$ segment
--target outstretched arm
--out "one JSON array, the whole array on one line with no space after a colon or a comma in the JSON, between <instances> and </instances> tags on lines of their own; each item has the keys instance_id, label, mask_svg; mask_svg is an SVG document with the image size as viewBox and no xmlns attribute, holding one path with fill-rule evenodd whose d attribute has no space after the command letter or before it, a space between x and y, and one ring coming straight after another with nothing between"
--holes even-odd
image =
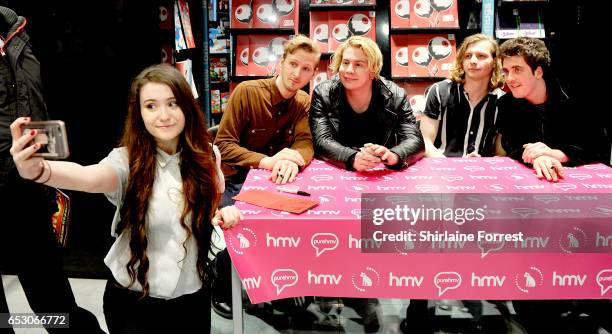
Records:
<instances>
[{"instance_id":1,"label":"outstretched arm","mask_svg":"<svg viewBox=\"0 0 612 334\"><path fill-rule=\"evenodd\" d=\"M58 188L96 193L114 192L118 185L118 178L114 169L108 165L98 164L87 166L83 166L72 162L56 161L49 161L32 155L40 148L40 144L28 145L36 135L36 129L26 133L22 133L22 126L30 122L29 117L22 117L14 121L10 126L13 142L10 151L16 166L21 177L37 182Z\"/></svg>"}]
</instances>

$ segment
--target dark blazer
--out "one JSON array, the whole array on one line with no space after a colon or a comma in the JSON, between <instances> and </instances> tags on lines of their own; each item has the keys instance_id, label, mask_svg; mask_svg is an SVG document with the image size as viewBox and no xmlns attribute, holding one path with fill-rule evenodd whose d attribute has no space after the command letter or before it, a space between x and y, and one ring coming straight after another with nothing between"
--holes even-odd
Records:
<instances>
[{"instance_id":1,"label":"dark blazer","mask_svg":"<svg viewBox=\"0 0 612 334\"><path fill-rule=\"evenodd\" d=\"M403 89L392 82L381 78L373 81L373 100L377 94L378 101L383 101L378 115L385 128L373 129L371 131L383 131L383 142L379 143L398 155L400 164L388 168L400 169L417 161L424 155L424 144L423 139ZM339 142L340 106L344 93L344 89L338 75L321 83L314 90L311 102L309 121L315 148L315 154L337 166L352 170L352 162L357 151Z\"/></svg>"}]
</instances>

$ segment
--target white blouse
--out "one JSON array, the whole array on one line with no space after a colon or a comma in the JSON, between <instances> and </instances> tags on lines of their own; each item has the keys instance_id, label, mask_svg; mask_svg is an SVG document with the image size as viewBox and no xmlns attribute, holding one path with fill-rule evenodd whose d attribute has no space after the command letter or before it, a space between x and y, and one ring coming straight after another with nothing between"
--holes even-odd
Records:
<instances>
[{"instance_id":1,"label":"white blouse","mask_svg":"<svg viewBox=\"0 0 612 334\"><path fill-rule=\"evenodd\" d=\"M180 152L173 155L168 154L158 148L157 155L156 175L145 221L148 241L147 254L149 261L149 268L147 277L150 288L149 296L158 298L169 299L196 292L201 288L202 284L197 271L197 245L193 236L185 243L186 251L182 246L188 234L180 224L180 217L183 210L182 181L180 170ZM120 211L127 189L129 170L127 149L123 147L114 149L100 163L109 165L115 169L119 181L117 189L113 192L104 194L117 207L111 227L111 235L117 238L106 256L104 261L118 283L125 287L129 285L130 279L126 268L131 256L129 245L130 237L128 229L124 229L118 237L116 233L116 227L120 220ZM213 145L213 150L215 154L219 190L222 194L224 188L223 175L220 166L221 160L218 148ZM129 289L142 292L142 286L136 280ZM192 218L188 215L187 222Z\"/></svg>"}]
</instances>

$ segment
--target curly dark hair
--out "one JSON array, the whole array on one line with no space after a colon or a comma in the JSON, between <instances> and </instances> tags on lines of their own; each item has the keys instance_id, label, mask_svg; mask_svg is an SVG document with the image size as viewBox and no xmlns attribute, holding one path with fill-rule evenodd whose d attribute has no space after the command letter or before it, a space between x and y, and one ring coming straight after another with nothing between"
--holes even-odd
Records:
<instances>
[{"instance_id":1,"label":"curly dark hair","mask_svg":"<svg viewBox=\"0 0 612 334\"><path fill-rule=\"evenodd\" d=\"M504 58L516 56L522 56L525 61L531 68L532 72L536 70L539 65L546 73L546 69L550 68L551 62L550 52L543 41L535 38L520 37L518 38L508 40L502 43L500 47L500 56L503 62Z\"/></svg>"}]
</instances>

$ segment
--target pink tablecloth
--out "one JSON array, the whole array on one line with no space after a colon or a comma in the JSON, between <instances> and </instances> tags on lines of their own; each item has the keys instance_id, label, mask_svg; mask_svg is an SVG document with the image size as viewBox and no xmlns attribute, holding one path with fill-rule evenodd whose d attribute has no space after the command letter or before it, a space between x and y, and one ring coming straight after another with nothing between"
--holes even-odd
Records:
<instances>
[{"instance_id":1,"label":"pink tablecloth","mask_svg":"<svg viewBox=\"0 0 612 334\"><path fill-rule=\"evenodd\" d=\"M612 187L612 168L598 164L566 169L566 178L556 184L538 180L532 170L508 158L468 158L462 159L424 159L408 169L398 172L383 169L365 174L344 171L316 159L293 183L320 201L320 205L298 216L237 202L246 219L239 226L225 233L225 239L234 264L252 302L256 303L283 298L309 295L322 296L440 299L583 299L612 298L612 224ZM597 227L566 225L552 229L547 225L547 235L530 236L526 233L524 241L501 244L475 244L473 251L453 251L460 243L444 243L432 252L415 252L400 250L396 252L376 253L377 242L371 239L361 239L361 193L425 194L450 193L488 194L509 202L515 201L523 195L538 194L542 199L536 209L563 218L585 214L601 218ZM269 171L251 170L242 190L256 189L276 192L276 185L268 180ZM578 203L576 209L557 209L551 197ZM597 205L586 209L583 203L595 197ZM525 218L530 211L514 212ZM530 248L526 252L516 251L521 248Z\"/></svg>"}]
</instances>

